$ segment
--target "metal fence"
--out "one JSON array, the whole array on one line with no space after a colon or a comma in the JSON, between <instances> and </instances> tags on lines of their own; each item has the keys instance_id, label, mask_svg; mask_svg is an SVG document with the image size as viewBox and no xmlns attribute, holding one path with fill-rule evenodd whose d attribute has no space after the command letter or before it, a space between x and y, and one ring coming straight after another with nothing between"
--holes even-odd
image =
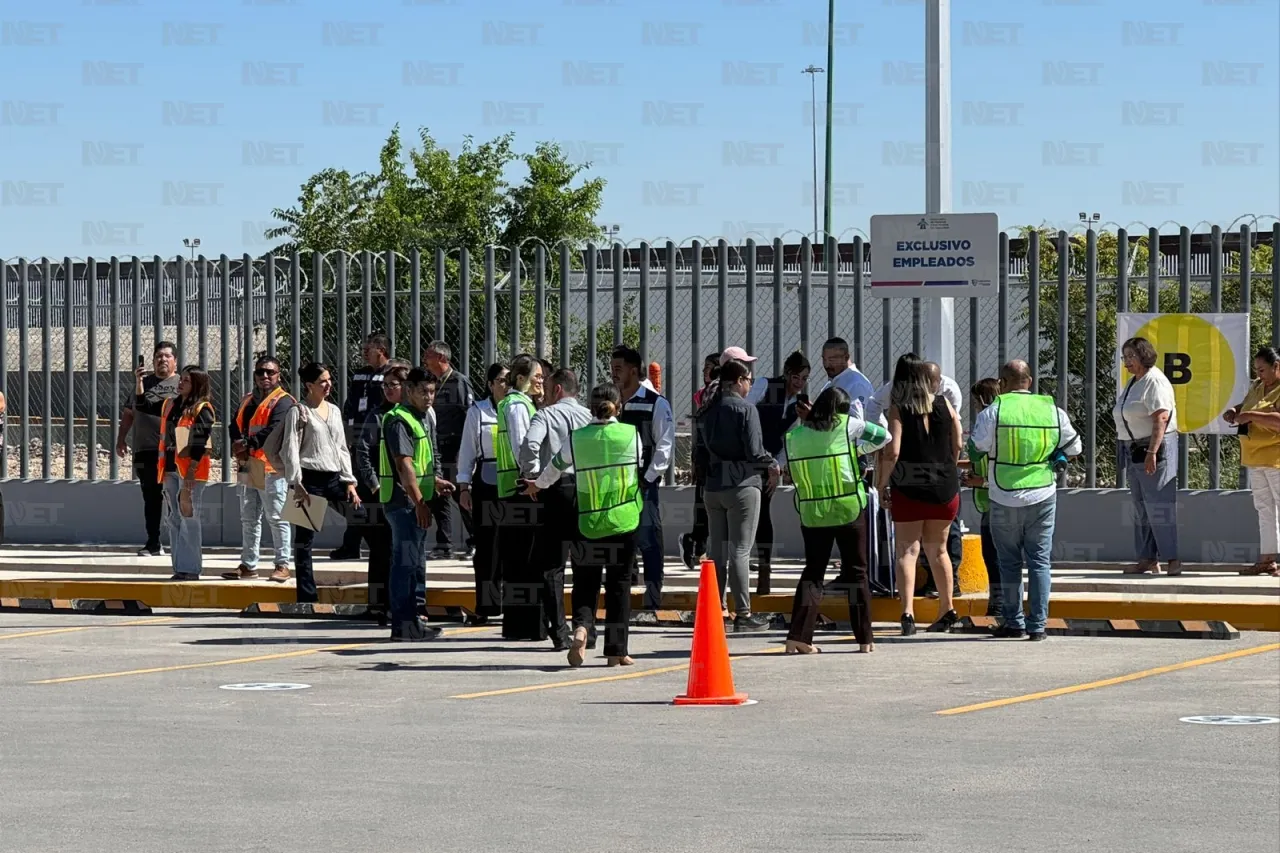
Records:
<instances>
[{"instance_id":1,"label":"metal fence","mask_svg":"<svg viewBox=\"0 0 1280 853\"><path fill-rule=\"evenodd\" d=\"M872 298L868 246L859 236L850 243L744 244L541 245L399 253L301 252L285 257L16 260L3 264L4 311L0 311L0 388L9 400L0 478L119 479L122 460L112 452L120 411L132 392L134 367L161 339L174 342L180 365L199 363L212 374L216 410L223 418L250 387L252 362L263 351L279 356L296 389L296 370L312 359L331 365L340 401L366 335L375 330L389 333L394 355L419 363L428 342L439 337L451 345L456 366L479 386L487 365L527 349L577 370L587 387L608 376L608 354L618 335L662 366L664 389L679 420L687 419L705 355L736 344L761 357L757 371L774 374L788 353L799 348L814 362L813 392L825 381L818 361L823 340L836 335L848 339L857 365L874 381L887 381L898 354L920 348L926 300ZM1027 358L1044 391L1055 394L1082 431L1087 451L1069 474L1071 484L1090 487L1123 482L1115 462L1112 405L1116 310L1250 311L1256 338L1280 344L1279 222L1270 229L1167 234L1116 232L1114 275L1099 267L1097 232L1001 236L999 296L955 301L956 380L966 387L1015 356ZM1182 484L1212 489L1239 481L1237 441L1198 436L1180 448ZM215 440L215 476L231 479L230 448L218 429ZM1134 260L1151 246L1144 269L1134 269ZM676 468L687 466L687 448L682 441Z\"/></svg>"}]
</instances>

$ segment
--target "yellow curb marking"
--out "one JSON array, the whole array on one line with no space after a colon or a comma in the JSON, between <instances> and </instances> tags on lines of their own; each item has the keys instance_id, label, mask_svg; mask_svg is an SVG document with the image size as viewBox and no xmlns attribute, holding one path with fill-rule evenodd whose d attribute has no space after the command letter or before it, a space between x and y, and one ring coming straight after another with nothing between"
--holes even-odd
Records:
<instances>
[{"instance_id":1,"label":"yellow curb marking","mask_svg":"<svg viewBox=\"0 0 1280 853\"><path fill-rule=\"evenodd\" d=\"M1076 693L1125 683L1163 674L1267 652L1280 650L1280 642L1182 662L1106 679L1008 698L937 711L936 715L956 715Z\"/></svg>"},{"instance_id":2,"label":"yellow curb marking","mask_svg":"<svg viewBox=\"0 0 1280 853\"><path fill-rule=\"evenodd\" d=\"M334 652L366 647L374 645L382 645L381 641L368 642L330 646L318 648L240 658L115 672L64 677L28 682L32 684L56 684L187 670L243 664L308 656L325 652ZM446 637L492 630L488 627L472 627L445 632Z\"/></svg>"}]
</instances>

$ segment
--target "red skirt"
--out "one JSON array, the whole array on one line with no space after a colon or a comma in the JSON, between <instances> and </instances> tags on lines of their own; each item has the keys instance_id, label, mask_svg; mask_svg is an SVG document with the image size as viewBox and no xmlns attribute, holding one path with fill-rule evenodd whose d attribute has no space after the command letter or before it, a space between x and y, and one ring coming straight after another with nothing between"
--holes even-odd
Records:
<instances>
[{"instance_id":1,"label":"red skirt","mask_svg":"<svg viewBox=\"0 0 1280 853\"><path fill-rule=\"evenodd\" d=\"M954 521L958 514L960 506L960 497L958 493L949 503L942 504L922 502L903 495L899 490L891 488L891 514L893 522L904 522L942 521L949 522Z\"/></svg>"}]
</instances>

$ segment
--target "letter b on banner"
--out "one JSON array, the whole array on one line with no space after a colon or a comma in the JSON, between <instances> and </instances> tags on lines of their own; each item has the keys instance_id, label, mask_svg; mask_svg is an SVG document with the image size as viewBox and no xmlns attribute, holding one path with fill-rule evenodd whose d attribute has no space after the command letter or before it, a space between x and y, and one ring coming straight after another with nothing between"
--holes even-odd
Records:
<instances>
[{"instance_id":1,"label":"letter b on banner","mask_svg":"<svg viewBox=\"0 0 1280 853\"><path fill-rule=\"evenodd\" d=\"M1191 364L1192 360L1189 353L1171 352L1165 352L1163 371L1171 384L1175 386L1189 384L1192 380Z\"/></svg>"}]
</instances>

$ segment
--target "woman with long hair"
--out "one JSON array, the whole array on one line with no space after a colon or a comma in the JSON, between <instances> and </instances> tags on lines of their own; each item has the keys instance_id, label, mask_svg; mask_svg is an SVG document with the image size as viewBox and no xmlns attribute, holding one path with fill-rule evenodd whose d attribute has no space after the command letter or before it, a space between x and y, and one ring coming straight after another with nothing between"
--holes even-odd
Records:
<instances>
[{"instance_id":1,"label":"woman with long hair","mask_svg":"<svg viewBox=\"0 0 1280 853\"><path fill-rule=\"evenodd\" d=\"M495 461L498 497L503 509L498 546L502 568L504 598L502 635L505 639L543 641L548 635L538 598L543 579L533 571L532 551L533 535L538 520L538 506L519 490L520 473L517 461L535 409L534 399L542 398L544 377L541 362L532 354L520 354L509 365L507 392L497 407L497 434L495 440Z\"/></svg>"},{"instance_id":2,"label":"woman with long hair","mask_svg":"<svg viewBox=\"0 0 1280 853\"><path fill-rule=\"evenodd\" d=\"M286 481L293 491L290 498L311 517L319 514L309 508L318 505L311 496L324 498L340 513L351 516L341 505L360 506L350 455L345 445L345 428L341 409L327 401L333 385L328 367L312 361L298 371L304 390L300 404L288 412L281 437L281 453ZM297 602L318 602L318 594L314 577L312 552L315 533L313 528L297 525L294 534Z\"/></svg>"},{"instance_id":3,"label":"woman with long hair","mask_svg":"<svg viewBox=\"0 0 1280 853\"><path fill-rule=\"evenodd\" d=\"M843 564L848 566L853 579L847 589L850 617L861 652L874 651L871 614L871 593L865 562L855 557L868 547L868 494L858 460L859 444L863 453L875 451L889 440L884 428L849 414L851 400L844 390L833 385L822 392L812 406L808 418L787 432L779 461L787 468L795 485L794 497L800 520L806 561L794 598L791 626L786 642L787 654L808 654L820 651L812 642L823 593L823 583L834 544L839 546Z\"/></svg>"},{"instance_id":4,"label":"woman with long hair","mask_svg":"<svg viewBox=\"0 0 1280 853\"><path fill-rule=\"evenodd\" d=\"M927 629L931 632L946 632L960 618L952 606L952 568L946 545L948 532L959 511L959 461L963 431L959 415L944 396L934 393L929 368L914 352L901 356L896 366L888 416L890 443L883 449L877 477L881 500L890 510L894 522L898 580L902 605L901 630L903 637L916 633L913 603L917 562L923 548L939 594L939 618Z\"/></svg>"},{"instance_id":5,"label":"woman with long hair","mask_svg":"<svg viewBox=\"0 0 1280 853\"><path fill-rule=\"evenodd\" d=\"M471 514L477 532L472 560L475 583L475 624L483 625L502 613L503 574L497 547L497 523L501 516L501 508L498 502L495 442L498 428L497 409L507 392L508 371L505 365L494 362L486 372L487 396L474 402L466 415L457 463L457 476L460 506Z\"/></svg>"},{"instance_id":6,"label":"woman with long hair","mask_svg":"<svg viewBox=\"0 0 1280 853\"><path fill-rule=\"evenodd\" d=\"M171 580L198 580L202 571L202 533L200 513L204 488L210 477L211 459L211 439L215 418L211 397L209 375L203 368L192 365L181 370L177 397L163 401L161 413L161 436L159 444L157 480L162 486L168 513L173 574Z\"/></svg>"},{"instance_id":7,"label":"woman with long hair","mask_svg":"<svg viewBox=\"0 0 1280 853\"><path fill-rule=\"evenodd\" d=\"M621 407L621 394L613 384L601 384L592 390L590 399L591 423L572 432L570 438L535 481L526 486L529 497L556 484L565 468L574 467L579 534L571 546L574 568L572 593L573 633L568 652L568 663L574 667L583 665L585 650L595 646L595 615L603 574L605 594L605 653L609 666L626 666L635 663L628 653L630 610L630 579L635 561L642 500L640 483L643 452L638 430L632 425L619 423L616 416Z\"/></svg>"}]
</instances>

